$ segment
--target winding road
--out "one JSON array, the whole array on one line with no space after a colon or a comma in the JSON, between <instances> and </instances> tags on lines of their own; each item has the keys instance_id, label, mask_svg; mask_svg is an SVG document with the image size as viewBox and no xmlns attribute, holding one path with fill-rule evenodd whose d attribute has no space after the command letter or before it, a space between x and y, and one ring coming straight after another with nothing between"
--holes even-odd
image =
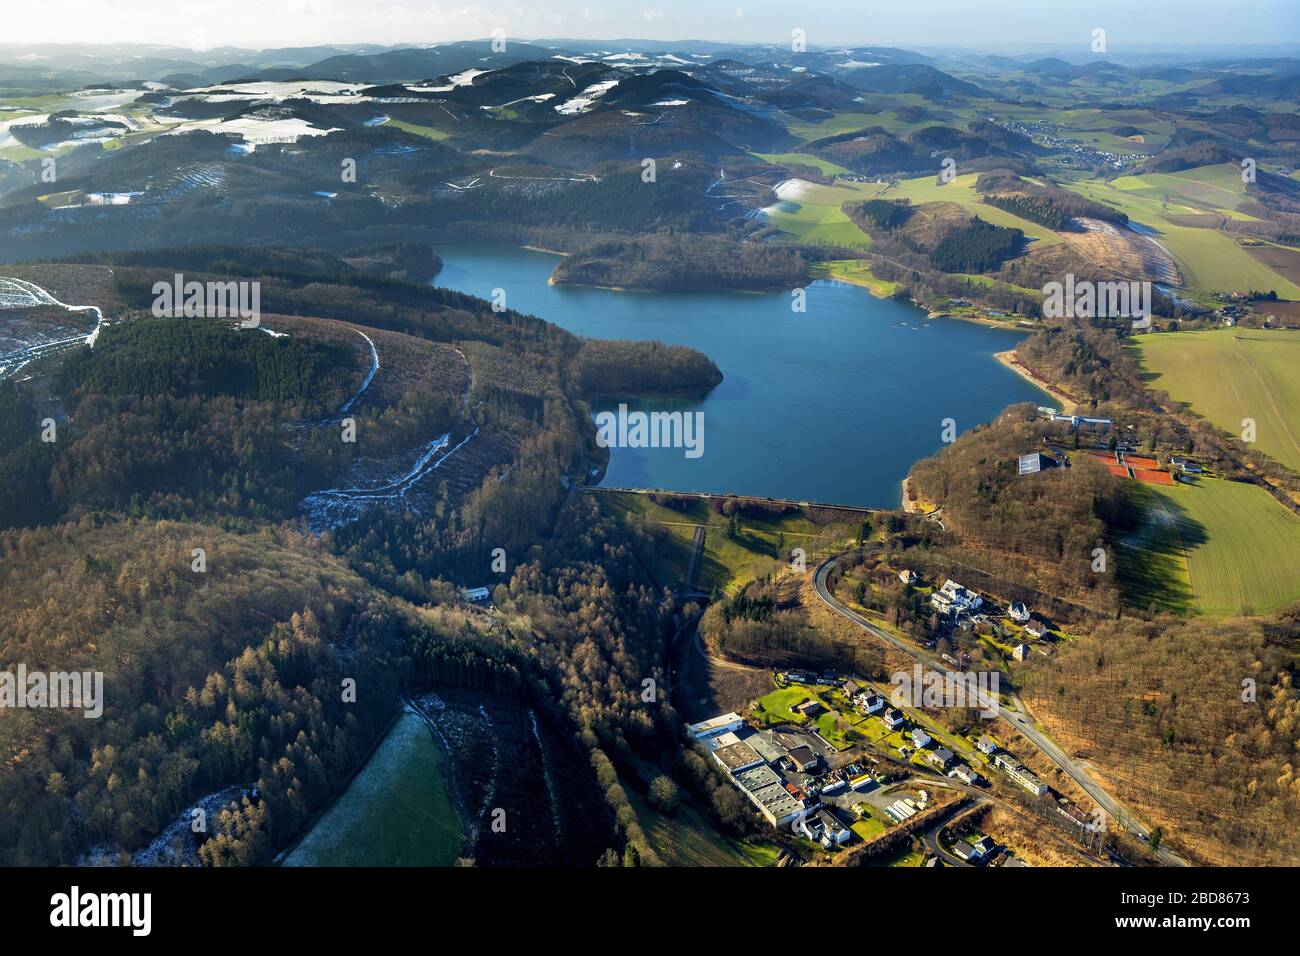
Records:
<instances>
[{"instance_id":1,"label":"winding road","mask_svg":"<svg viewBox=\"0 0 1300 956\"><path fill-rule=\"evenodd\" d=\"M1125 807L1094 780L1081 765L1068 756L1063 750L1026 717L1023 706L1017 697L1009 695L1018 709L1007 708L1001 701L980 700L981 706L995 705L999 715L1079 785L1118 824L1144 841L1149 842L1150 831ZM833 611L926 667L942 672L947 669L938 660L876 626L838 601L831 593L827 583L830 573L839 561L853 551L827 558L814 572L814 585L818 595ZM1154 851L1163 864L1173 866L1186 866L1187 862L1163 846Z\"/></svg>"}]
</instances>

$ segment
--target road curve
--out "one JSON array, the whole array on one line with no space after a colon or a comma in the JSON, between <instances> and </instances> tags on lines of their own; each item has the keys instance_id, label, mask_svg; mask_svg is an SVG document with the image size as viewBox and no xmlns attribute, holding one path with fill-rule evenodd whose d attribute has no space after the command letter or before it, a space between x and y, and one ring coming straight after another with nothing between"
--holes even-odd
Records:
<instances>
[{"instance_id":1,"label":"road curve","mask_svg":"<svg viewBox=\"0 0 1300 956\"><path fill-rule=\"evenodd\" d=\"M1149 830L1128 810L1089 776L1085 769L1071 758L1053 741L1033 725L1023 712L1006 708L999 699L997 706L998 714L1010 724L1079 785L1119 825L1145 841L1149 840ZM830 592L827 583L830 571L849 552L828 558L814 572L814 583L818 596L835 612L911 658L932 669L942 672L946 669L940 662L902 640L889 634L839 602ZM1166 848L1160 847L1156 852L1162 863L1173 866L1187 866L1186 862Z\"/></svg>"}]
</instances>

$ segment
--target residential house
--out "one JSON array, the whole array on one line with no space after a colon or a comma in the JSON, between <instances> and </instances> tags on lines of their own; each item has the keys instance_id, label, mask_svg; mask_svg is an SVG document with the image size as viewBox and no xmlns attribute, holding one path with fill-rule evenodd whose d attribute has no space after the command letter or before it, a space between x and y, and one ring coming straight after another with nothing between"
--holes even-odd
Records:
<instances>
[{"instance_id":1,"label":"residential house","mask_svg":"<svg viewBox=\"0 0 1300 956\"><path fill-rule=\"evenodd\" d=\"M843 690L846 696L851 699L862 693L866 689L863 685L854 680L847 680L843 685Z\"/></svg>"},{"instance_id":2,"label":"residential house","mask_svg":"<svg viewBox=\"0 0 1300 956\"><path fill-rule=\"evenodd\" d=\"M858 710L862 713L868 715L874 714L885 708L886 702L884 698L879 695L874 693L859 695L856 702Z\"/></svg>"},{"instance_id":3,"label":"residential house","mask_svg":"<svg viewBox=\"0 0 1300 956\"><path fill-rule=\"evenodd\" d=\"M1023 662L1030 656L1031 650L1030 645L1022 642L1016 645L1013 649L1013 656L1015 660Z\"/></svg>"},{"instance_id":4,"label":"residential house","mask_svg":"<svg viewBox=\"0 0 1300 956\"><path fill-rule=\"evenodd\" d=\"M906 585L915 585L919 579L919 577L916 572L910 569L904 569L898 573L899 580Z\"/></svg>"},{"instance_id":5,"label":"residential house","mask_svg":"<svg viewBox=\"0 0 1300 956\"><path fill-rule=\"evenodd\" d=\"M910 735L914 745L918 748L925 748L933 741L930 736L923 728L917 727L912 730Z\"/></svg>"},{"instance_id":6,"label":"residential house","mask_svg":"<svg viewBox=\"0 0 1300 956\"><path fill-rule=\"evenodd\" d=\"M833 845L839 845L848 841L851 836L850 830L842 825L836 816L828 810L824 808L815 815L820 823L821 837L821 842L826 849Z\"/></svg>"},{"instance_id":7,"label":"residential house","mask_svg":"<svg viewBox=\"0 0 1300 956\"><path fill-rule=\"evenodd\" d=\"M1012 603L1009 608L1009 616L1016 622L1022 624L1029 622L1032 616L1030 609L1022 602L1017 601Z\"/></svg>"},{"instance_id":8,"label":"residential house","mask_svg":"<svg viewBox=\"0 0 1300 956\"><path fill-rule=\"evenodd\" d=\"M887 730L893 731L905 725L906 720L901 712L895 709L891 708L886 711L884 718L884 722Z\"/></svg>"},{"instance_id":9,"label":"residential house","mask_svg":"<svg viewBox=\"0 0 1300 956\"><path fill-rule=\"evenodd\" d=\"M816 700L809 700L796 706L794 710L806 717L812 717L822 712L823 708L822 704Z\"/></svg>"},{"instance_id":10,"label":"residential house","mask_svg":"<svg viewBox=\"0 0 1300 956\"><path fill-rule=\"evenodd\" d=\"M951 751L944 747L940 747L935 750L928 752L927 757L930 763L945 773L955 763L956 759Z\"/></svg>"},{"instance_id":11,"label":"residential house","mask_svg":"<svg viewBox=\"0 0 1300 956\"><path fill-rule=\"evenodd\" d=\"M981 786L986 783L985 779L975 770L966 764L959 762L949 775L955 777L965 783L972 786Z\"/></svg>"},{"instance_id":12,"label":"residential house","mask_svg":"<svg viewBox=\"0 0 1300 956\"><path fill-rule=\"evenodd\" d=\"M987 755L992 755L998 751L999 746L990 736L984 735L978 739L976 746L979 751Z\"/></svg>"},{"instance_id":13,"label":"residential house","mask_svg":"<svg viewBox=\"0 0 1300 956\"><path fill-rule=\"evenodd\" d=\"M939 613L955 617L971 613L979 609L983 603L982 597L948 578L940 588L931 595L930 603Z\"/></svg>"},{"instance_id":14,"label":"residential house","mask_svg":"<svg viewBox=\"0 0 1300 956\"><path fill-rule=\"evenodd\" d=\"M1048 632L1048 625L1040 619L1033 619L1024 626L1025 633L1034 638L1040 639L1046 636Z\"/></svg>"}]
</instances>

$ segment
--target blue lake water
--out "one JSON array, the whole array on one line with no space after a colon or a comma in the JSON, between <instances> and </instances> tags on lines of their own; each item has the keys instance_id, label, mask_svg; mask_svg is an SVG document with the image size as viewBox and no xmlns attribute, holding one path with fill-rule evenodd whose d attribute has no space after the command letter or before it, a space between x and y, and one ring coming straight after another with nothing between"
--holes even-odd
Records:
<instances>
[{"instance_id":1,"label":"blue lake water","mask_svg":"<svg viewBox=\"0 0 1300 956\"><path fill-rule=\"evenodd\" d=\"M726 378L702 400L628 400L630 409L703 412L704 454L688 459L681 448L613 448L605 485L755 495L875 507L897 507L901 483L913 462L940 448L944 419L954 419L959 433L992 419L1009 404L1025 401L1043 403L1046 395L997 362L995 353L1013 348L1022 334L956 320L930 319L909 303L877 299L860 287L823 280L809 285L805 313L792 313L790 293L641 293L547 285L557 257L544 253L497 245L439 249L445 265L434 284L490 299L494 289L504 289L508 308L538 316L580 335L616 339L651 339L694 347L714 359ZM616 407L617 401L596 405L596 411Z\"/></svg>"}]
</instances>

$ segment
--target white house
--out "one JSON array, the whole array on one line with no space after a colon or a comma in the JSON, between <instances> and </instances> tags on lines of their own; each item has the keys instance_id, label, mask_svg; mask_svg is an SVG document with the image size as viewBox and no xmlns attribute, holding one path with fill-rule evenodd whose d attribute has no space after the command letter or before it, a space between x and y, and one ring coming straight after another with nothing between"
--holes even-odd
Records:
<instances>
[{"instance_id":1,"label":"white house","mask_svg":"<svg viewBox=\"0 0 1300 956\"><path fill-rule=\"evenodd\" d=\"M867 715L875 714L886 706L886 702L884 698L879 695L874 693L860 695L856 700L857 707L860 712Z\"/></svg>"},{"instance_id":2,"label":"white house","mask_svg":"<svg viewBox=\"0 0 1300 956\"><path fill-rule=\"evenodd\" d=\"M954 616L972 613L980 608L983 603L982 597L948 578L939 590L932 594L930 602L933 607L941 613Z\"/></svg>"},{"instance_id":3,"label":"white house","mask_svg":"<svg viewBox=\"0 0 1300 956\"><path fill-rule=\"evenodd\" d=\"M1014 659L1018 661L1025 661L1029 656L1031 651L1030 646L1026 643L1020 643L1015 646L1013 650Z\"/></svg>"},{"instance_id":4,"label":"white house","mask_svg":"<svg viewBox=\"0 0 1300 956\"><path fill-rule=\"evenodd\" d=\"M885 712L884 721L887 730L892 731L902 727L906 721L902 713L892 708Z\"/></svg>"},{"instance_id":5,"label":"white house","mask_svg":"<svg viewBox=\"0 0 1300 956\"><path fill-rule=\"evenodd\" d=\"M1018 623L1023 624L1028 622L1031 618L1031 610L1022 602L1017 601L1012 603L1009 608L1009 616Z\"/></svg>"},{"instance_id":6,"label":"white house","mask_svg":"<svg viewBox=\"0 0 1300 956\"><path fill-rule=\"evenodd\" d=\"M911 731L911 738L915 746L919 748L925 748L933 741L930 736L923 728L917 727Z\"/></svg>"}]
</instances>

